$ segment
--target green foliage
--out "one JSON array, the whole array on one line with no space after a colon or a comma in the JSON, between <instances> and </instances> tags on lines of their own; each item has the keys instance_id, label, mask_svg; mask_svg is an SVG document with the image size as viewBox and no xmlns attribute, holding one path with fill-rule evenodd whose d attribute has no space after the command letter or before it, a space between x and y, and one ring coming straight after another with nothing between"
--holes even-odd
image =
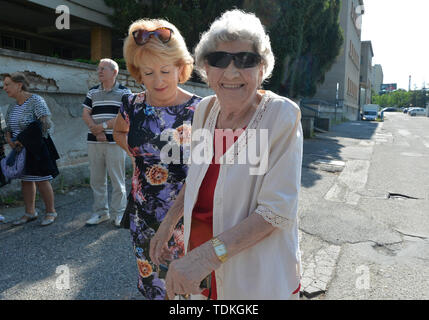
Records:
<instances>
[{"instance_id":1,"label":"green foliage","mask_svg":"<svg viewBox=\"0 0 429 320\"><path fill-rule=\"evenodd\" d=\"M339 24L340 0L288 0L286 1L274 1L268 8L274 8L271 13L272 17L266 24L271 38L273 49L277 62L271 81L267 84L267 88L293 98L304 96L311 97L316 93L317 84L323 83L325 73L330 69L339 53L343 42L342 31ZM266 3L266 1L249 1L252 2ZM259 16L257 7L255 11Z\"/></svg>"},{"instance_id":2,"label":"green foliage","mask_svg":"<svg viewBox=\"0 0 429 320\"><path fill-rule=\"evenodd\" d=\"M343 41L342 31L339 25L340 0L104 0L106 4L114 9L114 14L110 17L115 29L121 37L125 37L129 26L132 22L142 18L164 18L174 24L181 32L191 52L198 43L200 34L208 29L211 23L226 10L238 8L248 12L254 12L261 20L266 27L271 39L273 49L276 59L276 65L272 78L265 84L266 88L293 98L301 96L313 96L316 92L317 84L324 82L324 75L330 68L339 54Z\"/></svg>"},{"instance_id":3,"label":"green foliage","mask_svg":"<svg viewBox=\"0 0 429 320\"><path fill-rule=\"evenodd\" d=\"M422 90L408 91L401 89L393 92L388 93L381 95L374 95L372 99L374 103L379 105L383 108L388 107L396 107L400 108L405 107L425 107L425 102L429 102L428 97L424 98L426 93Z\"/></svg>"}]
</instances>

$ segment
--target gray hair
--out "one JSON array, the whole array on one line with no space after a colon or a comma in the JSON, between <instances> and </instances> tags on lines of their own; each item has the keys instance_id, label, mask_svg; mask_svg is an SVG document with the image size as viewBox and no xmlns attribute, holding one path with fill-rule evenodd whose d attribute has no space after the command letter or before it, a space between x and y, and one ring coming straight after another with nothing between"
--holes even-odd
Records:
<instances>
[{"instance_id":1,"label":"gray hair","mask_svg":"<svg viewBox=\"0 0 429 320\"><path fill-rule=\"evenodd\" d=\"M28 91L30 86L28 79L24 73L22 72L14 72L16 73L8 74L8 73L3 75L3 79L8 78L9 78L15 83L21 83L22 85L21 89L24 91Z\"/></svg>"},{"instance_id":2,"label":"gray hair","mask_svg":"<svg viewBox=\"0 0 429 320\"><path fill-rule=\"evenodd\" d=\"M264 27L259 19L254 14L235 9L223 13L221 17L215 20L210 27L210 29L202 34L201 39L195 50L196 69L202 79L207 82L207 75L205 69L205 59L208 54L215 51L219 43L240 40L250 40L253 44L255 52L262 56L263 72L262 82L271 76L274 67L275 59L271 47L270 39L266 32Z\"/></svg>"},{"instance_id":3,"label":"gray hair","mask_svg":"<svg viewBox=\"0 0 429 320\"><path fill-rule=\"evenodd\" d=\"M116 70L118 74L119 70L119 67L117 63L113 60L108 58L103 58L105 59L101 59L99 63L100 65L103 62L105 62L109 64L112 70Z\"/></svg>"}]
</instances>

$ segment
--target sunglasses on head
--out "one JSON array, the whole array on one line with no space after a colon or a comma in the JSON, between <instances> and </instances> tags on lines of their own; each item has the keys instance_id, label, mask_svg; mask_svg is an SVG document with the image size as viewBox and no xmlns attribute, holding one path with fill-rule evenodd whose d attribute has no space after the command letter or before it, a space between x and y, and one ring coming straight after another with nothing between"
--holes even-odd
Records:
<instances>
[{"instance_id":1,"label":"sunglasses on head","mask_svg":"<svg viewBox=\"0 0 429 320\"><path fill-rule=\"evenodd\" d=\"M222 52L213 52L207 55L206 58L207 61L210 66L218 68L227 68L230 64L233 59L235 67L241 69L248 68L252 68L258 65L261 61L261 56L258 54L250 52L244 52L234 53Z\"/></svg>"},{"instance_id":2,"label":"sunglasses on head","mask_svg":"<svg viewBox=\"0 0 429 320\"><path fill-rule=\"evenodd\" d=\"M165 27L161 27L151 31L149 31L142 29L132 32L133 37L137 45L142 45L146 44L149 40L151 36L154 36L163 43L166 43L170 41L173 30L169 28Z\"/></svg>"}]
</instances>

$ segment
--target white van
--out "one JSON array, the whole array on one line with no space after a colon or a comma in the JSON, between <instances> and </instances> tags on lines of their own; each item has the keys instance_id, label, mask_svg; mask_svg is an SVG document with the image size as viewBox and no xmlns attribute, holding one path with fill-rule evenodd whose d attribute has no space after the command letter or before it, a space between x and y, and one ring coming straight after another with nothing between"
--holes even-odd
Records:
<instances>
[{"instance_id":1,"label":"white van","mask_svg":"<svg viewBox=\"0 0 429 320\"><path fill-rule=\"evenodd\" d=\"M375 104L366 104L368 105L364 105L362 111L362 120L374 121L377 119L379 108L380 110L380 106Z\"/></svg>"}]
</instances>

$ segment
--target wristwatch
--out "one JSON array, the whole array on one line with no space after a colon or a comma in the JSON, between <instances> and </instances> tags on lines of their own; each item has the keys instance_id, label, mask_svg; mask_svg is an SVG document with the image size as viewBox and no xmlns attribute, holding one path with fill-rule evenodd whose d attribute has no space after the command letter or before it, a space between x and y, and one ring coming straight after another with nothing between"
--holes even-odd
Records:
<instances>
[{"instance_id":1,"label":"wristwatch","mask_svg":"<svg viewBox=\"0 0 429 320\"><path fill-rule=\"evenodd\" d=\"M105 131L108 127L107 123L105 122L104 123L103 121L102 126Z\"/></svg>"},{"instance_id":2,"label":"wristwatch","mask_svg":"<svg viewBox=\"0 0 429 320\"><path fill-rule=\"evenodd\" d=\"M222 241L215 237L210 240L212 244L214 249L217 256L221 261L223 263L227 261L227 251L225 245Z\"/></svg>"}]
</instances>

